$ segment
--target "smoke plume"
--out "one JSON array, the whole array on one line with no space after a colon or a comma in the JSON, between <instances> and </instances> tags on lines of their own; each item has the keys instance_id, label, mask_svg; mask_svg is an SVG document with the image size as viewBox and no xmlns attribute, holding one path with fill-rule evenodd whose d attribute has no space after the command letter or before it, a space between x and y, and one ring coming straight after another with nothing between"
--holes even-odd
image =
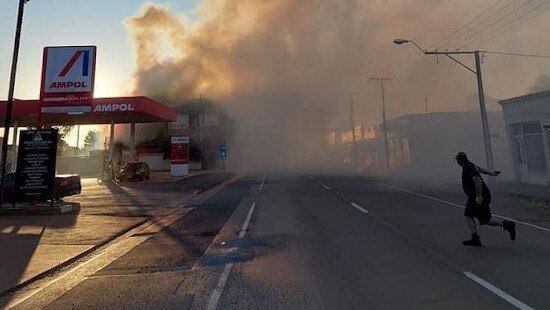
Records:
<instances>
[{"instance_id":1,"label":"smoke plume","mask_svg":"<svg viewBox=\"0 0 550 310\"><path fill-rule=\"evenodd\" d=\"M358 123L378 122L380 118L380 88L369 77L390 76L395 79L388 84L387 93L389 117L425 110L425 98L429 98L431 110L458 110L468 96L475 92L475 80L471 73L450 61L422 56L413 46L394 46L391 40L401 36L416 39L419 43L435 41L470 18L477 1L469 0L453 3L429 0L382 1L292 0L203 0L197 7L193 18L177 16L167 5L145 4L137 15L126 19L126 25L135 47L136 66L135 75L135 92L174 104L202 95L222 104L235 119L238 126L233 149L240 150L239 158L248 165L266 168L267 163L301 166L305 163L312 163L325 136L327 128L349 127L349 104L354 93L356 119ZM487 93L498 99L523 91L528 86L520 83L512 87L511 69L522 64L489 57L485 74ZM537 66L527 66L524 71L536 77ZM530 40L535 41L536 34L529 33ZM498 40L496 47L507 47ZM468 65L472 65L471 60L464 60ZM503 78L496 82L497 75Z\"/></svg>"}]
</instances>

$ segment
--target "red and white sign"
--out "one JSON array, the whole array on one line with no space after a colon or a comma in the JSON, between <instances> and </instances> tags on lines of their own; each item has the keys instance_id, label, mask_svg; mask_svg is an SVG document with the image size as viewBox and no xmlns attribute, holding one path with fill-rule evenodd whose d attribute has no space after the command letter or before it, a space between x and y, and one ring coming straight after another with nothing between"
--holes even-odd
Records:
<instances>
[{"instance_id":1,"label":"red and white sign","mask_svg":"<svg viewBox=\"0 0 550 310\"><path fill-rule=\"evenodd\" d=\"M40 98L42 113L60 113L91 112L94 84L96 56L96 46L57 46L55 47L45 47L43 53L43 67Z\"/></svg>"},{"instance_id":2,"label":"red and white sign","mask_svg":"<svg viewBox=\"0 0 550 310\"><path fill-rule=\"evenodd\" d=\"M190 163L189 148L190 138L182 136L176 136L171 138L171 176L186 176L189 172L189 161Z\"/></svg>"}]
</instances>

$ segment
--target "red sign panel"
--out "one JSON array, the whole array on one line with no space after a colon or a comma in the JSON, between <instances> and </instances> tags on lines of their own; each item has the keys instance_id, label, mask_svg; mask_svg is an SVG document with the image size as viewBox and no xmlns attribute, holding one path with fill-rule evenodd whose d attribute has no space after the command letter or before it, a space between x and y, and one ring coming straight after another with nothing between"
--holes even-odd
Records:
<instances>
[{"instance_id":1,"label":"red sign panel","mask_svg":"<svg viewBox=\"0 0 550 310\"><path fill-rule=\"evenodd\" d=\"M189 137L171 137L171 165L185 164L189 164L190 160L189 153Z\"/></svg>"},{"instance_id":2,"label":"red sign panel","mask_svg":"<svg viewBox=\"0 0 550 310\"><path fill-rule=\"evenodd\" d=\"M43 67L40 97L42 113L74 113L91 112L94 85L96 54L96 46L58 46L44 48L43 57Z\"/></svg>"}]
</instances>

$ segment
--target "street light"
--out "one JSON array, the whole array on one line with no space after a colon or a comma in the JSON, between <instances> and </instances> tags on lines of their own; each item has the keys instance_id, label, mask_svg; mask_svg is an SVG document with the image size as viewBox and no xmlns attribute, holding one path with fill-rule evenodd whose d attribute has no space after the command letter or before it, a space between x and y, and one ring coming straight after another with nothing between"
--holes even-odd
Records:
<instances>
[{"instance_id":1,"label":"street light","mask_svg":"<svg viewBox=\"0 0 550 310\"><path fill-rule=\"evenodd\" d=\"M411 43L415 45L421 52L426 53L426 50L421 47L415 42L413 40L401 39L396 39L392 42L395 44L399 45L407 43Z\"/></svg>"},{"instance_id":2,"label":"street light","mask_svg":"<svg viewBox=\"0 0 550 310\"><path fill-rule=\"evenodd\" d=\"M1 157L0 180L3 180L6 173L8 140L12 119L12 114L14 98L14 92L16 77L17 66L20 42L21 31L24 11L24 5L30 0L19 0L18 13L15 37L10 77L10 82L9 87L8 98L4 123L4 136L2 142ZM3 187L0 188L0 209L3 202Z\"/></svg>"},{"instance_id":3,"label":"street light","mask_svg":"<svg viewBox=\"0 0 550 310\"><path fill-rule=\"evenodd\" d=\"M489 128L487 113L486 109L484 92L482 78L481 68L480 51L464 51L448 52L428 51L422 48L412 40L404 39L395 39L392 43L399 45L407 43L412 43L421 51L426 55L444 55L476 75L477 79L479 100L480 109L484 141L486 159L487 163L487 167L490 171L494 171L494 165L492 149ZM450 55L464 55L466 54L473 54L475 58L475 62L476 66L475 70L460 61L452 56Z\"/></svg>"}]
</instances>

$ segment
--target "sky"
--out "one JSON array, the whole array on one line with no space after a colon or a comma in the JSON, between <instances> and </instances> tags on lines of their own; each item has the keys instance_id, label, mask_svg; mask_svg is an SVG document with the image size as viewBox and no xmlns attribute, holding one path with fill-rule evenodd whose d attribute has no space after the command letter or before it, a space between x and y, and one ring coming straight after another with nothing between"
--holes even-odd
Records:
<instances>
[{"instance_id":1,"label":"sky","mask_svg":"<svg viewBox=\"0 0 550 310\"><path fill-rule=\"evenodd\" d=\"M490 9L497 0L442 1L438 0L193 0L167 1L109 0L31 0L26 6L15 96L22 99L36 99L39 91L42 47L56 45L96 45L98 49L95 97L120 96L130 92L144 94L168 103L176 104L186 98L204 93L222 104L236 106L235 114L241 123L257 118L259 123L251 122L250 127L293 128L297 131L303 130L304 116L315 115L307 122L324 125L330 117L337 127L346 123L350 91L355 93L357 122L371 124L380 120L380 88L368 78L383 76L394 78L385 88L389 118L409 113L423 113L427 97L431 111L463 110L476 104L470 99L475 97L476 87L475 76L449 59L422 56L412 45L395 46L391 40L400 37L412 39L427 48L486 9L490 13L483 18L486 22L456 42L464 43L484 30L491 34L487 38L465 48L498 51L543 54L550 54L550 40L544 29L548 29L548 4L546 0L501 0L496 8ZM493 98L502 99L525 94L539 74L550 74L550 60L521 58L487 54L483 59L483 74L486 94ZM6 98L18 0L1 0L0 8L0 100ZM518 15L521 23L503 32L492 33L491 28L509 24ZM268 123L256 116L265 114L267 118L291 120L285 123ZM461 57L467 65L473 66L471 57ZM522 14L533 7L536 14ZM322 132L323 128L312 128L310 132ZM294 142L301 144L306 136ZM281 135L290 135L280 130Z\"/></svg>"},{"instance_id":2,"label":"sky","mask_svg":"<svg viewBox=\"0 0 550 310\"><path fill-rule=\"evenodd\" d=\"M25 6L15 92L15 99L37 99L39 95L42 54L43 47L61 45L93 45L98 46L95 93L96 97L124 96L131 91L132 75L134 68L134 53L124 25L124 20L138 12L145 1L135 0L31 0ZM0 100L7 100L18 4L18 0L1 0L0 8ZM182 1L149 1L147 2L167 4L174 9L191 17L197 0L184 0ZM80 145L82 147L84 137L89 130L98 129L94 126L81 126ZM76 129L68 138L70 145L76 146Z\"/></svg>"},{"instance_id":3,"label":"sky","mask_svg":"<svg viewBox=\"0 0 550 310\"><path fill-rule=\"evenodd\" d=\"M129 91L134 64L134 53L123 23L126 18L138 12L145 1L135 0L31 0L26 4L23 24L15 93L15 98L26 99L37 99L39 94L42 50L45 46L68 45L94 45L98 46L95 96L100 97L124 95ZM0 100L5 100L8 95L8 88L18 4L18 0L1 0L0 8ZM191 12L197 1L193 0L161 1L179 12Z\"/></svg>"}]
</instances>

